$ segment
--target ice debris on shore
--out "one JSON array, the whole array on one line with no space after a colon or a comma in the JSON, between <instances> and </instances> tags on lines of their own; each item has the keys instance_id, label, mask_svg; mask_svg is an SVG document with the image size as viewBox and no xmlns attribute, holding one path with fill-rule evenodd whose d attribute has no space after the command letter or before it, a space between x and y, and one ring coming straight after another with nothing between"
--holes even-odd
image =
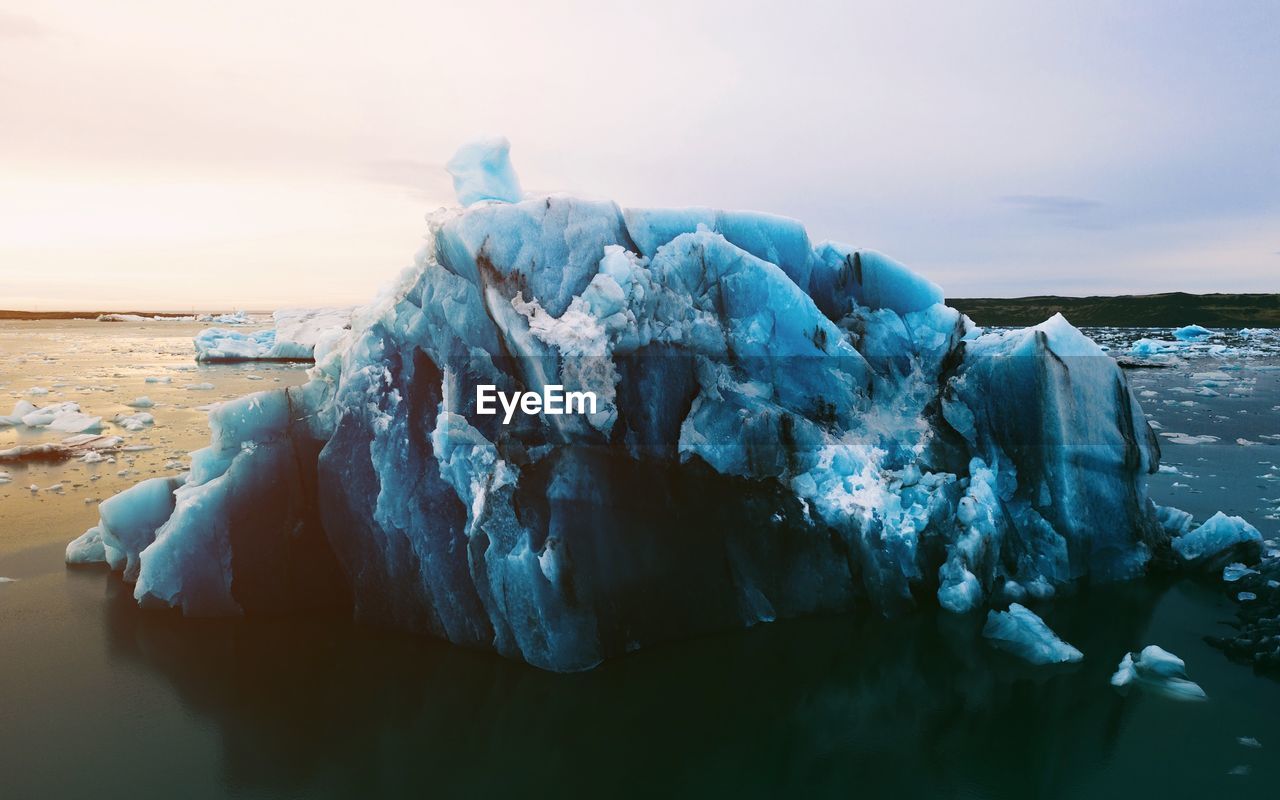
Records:
<instances>
[{"instance_id":1,"label":"ice debris on shore","mask_svg":"<svg viewBox=\"0 0 1280 800\"><path fill-rule=\"evenodd\" d=\"M256 360L297 361L313 360L318 345L322 350L338 341L349 324L353 308L320 308L316 309L281 309L273 313L274 328L246 333L222 328L210 328L199 332L194 339L197 362L223 362Z\"/></svg>"},{"instance_id":2,"label":"ice debris on shore","mask_svg":"<svg viewBox=\"0 0 1280 800\"><path fill-rule=\"evenodd\" d=\"M1058 663L1078 662L1084 658L1080 650L1060 639L1040 617L1029 609L1017 603L1011 603L1007 611L990 610L982 634L996 647L1011 653L1033 664L1040 665Z\"/></svg>"},{"instance_id":3,"label":"ice debris on shore","mask_svg":"<svg viewBox=\"0 0 1280 800\"><path fill-rule=\"evenodd\" d=\"M1155 645L1149 645L1142 650L1135 659L1133 653L1126 653L1110 681L1113 686L1123 691L1135 686L1173 699L1191 701L1206 700L1207 696L1201 687L1188 678L1184 660Z\"/></svg>"},{"instance_id":4,"label":"ice debris on shore","mask_svg":"<svg viewBox=\"0 0 1280 800\"><path fill-rule=\"evenodd\" d=\"M813 245L801 223L768 214L697 209L634 209L556 194L522 198L502 140L469 145L451 165L462 205L430 216L429 237L413 264L321 354L305 386L253 394L211 410L212 445L191 455L191 471L173 487L120 494L142 522L103 555L125 570L142 605L178 606L191 615L256 613L322 606L347 608L357 620L427 633L555 670L577 670L655 642L811 613L862 607L900 614L931 594L949 612L979 611L1007 586L1044 596L1085 575L1100 581L1136 578L1169 543L1145 483L1158 464L1158 443L1116 362L1059 315L1031 329L986 333L944 302L939 287L882 254L831 242ZM551 384L595 391L602 402L594 415L519 416L508 425L475 411L477 385L536 392ZM96 553L92 528L74 554Z\"/></svg>"}]
</instances>

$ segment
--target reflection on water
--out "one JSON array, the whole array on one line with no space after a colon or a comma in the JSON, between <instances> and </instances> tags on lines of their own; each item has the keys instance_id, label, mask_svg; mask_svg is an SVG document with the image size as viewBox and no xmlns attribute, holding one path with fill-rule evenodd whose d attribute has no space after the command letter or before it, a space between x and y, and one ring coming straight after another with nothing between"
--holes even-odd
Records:
<instances>
[{"instance_id":1,"label":"reflection on water","mask_svg":"<svg viewBox=\"0 0 1280 800\"><path fill-rule=\"evenodd\" d=\"M1140 642L1166 589L1149 583L1094 588L1045 611L1050 624L1089 655L1081 665L1033 668L986 647L977 633L982 619L923 613L890 623L876 618L841 616L768 625L743 633L656 648L579 675L557 675L437 642L364 628L333 620L192 620L136 610L125 587L114 579L106 616L112 658L137 659L172 682L184 703L219 726L226 788L233 792L348 796L373 790L475 796L550 790L576 795L732 793L745 796L885 794L895 790L909 796L1081 797L1093 792L1089 780L1113 760L1130 715L1152 699L1118 696L1106 683L1121 654ZM1222 783L1225 771L1198 765L1189 772L1208 788ZM1163 763L1166 741L1150 742L1142 757ZM1187 785L1177 768L1165 772L1174 791ZM1177 707L1181 718L1204 716L1197 708ZM1150 781L1140 760L1133 774Z\"/></svg>"}]
</instances>

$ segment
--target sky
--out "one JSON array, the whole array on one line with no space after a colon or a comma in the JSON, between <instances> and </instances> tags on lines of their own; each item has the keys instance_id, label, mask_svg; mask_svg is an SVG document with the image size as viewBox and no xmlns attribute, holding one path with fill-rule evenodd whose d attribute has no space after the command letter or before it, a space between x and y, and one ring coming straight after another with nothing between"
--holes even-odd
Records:
<instances>
[{"instance_id":1,"label":"sky","mask_svg":"<svg viewBox=\"0 0 1280 800\"><path fill-rule=\"evenodd\" d=\"M1280 2L1156 2L716 2L645 0L583 2L196 0L0 0L0 308L201 310L362 303L411 261L425 231L424 215L454 199L443 164L459 144L478 135L506 135L525 189L610 197L625 206L710 206L770 211L804 220L814 241L832 239L885 252L935 280L953 297L1280 290Z\"/></svg>"}]
</instances>

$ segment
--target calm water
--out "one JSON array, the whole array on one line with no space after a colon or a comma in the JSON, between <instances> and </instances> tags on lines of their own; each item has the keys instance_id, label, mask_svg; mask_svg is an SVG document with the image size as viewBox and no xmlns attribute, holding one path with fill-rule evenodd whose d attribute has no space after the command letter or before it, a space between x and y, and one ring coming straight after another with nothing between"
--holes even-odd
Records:
<instances>
[{"instance_id":1,"label":"calm water","mask_svg":"<svg viewBox=\"0 0 1280 800\"><path fill-rule=\"evenodd\" d=\"M582 675L559 676L441 643L321 619L277 621L192 620L135 609L128 588L100 569L66 570L63 546L96 520L95 502L143 477L180 470L187 451L208 441L200 406L248 391L303 381L297 367L192 366L189 339L197 324L0 323L0 413L35 385L51 390L35 402L70 399L108 419L141 393L157 401L155 429L128 435L128 443L155 445L115 464L1 467L14 479L0 486L0 575L18 580L0 585L0 796L348 797L375 792L458 795L682 796L1120 797L1142 791L1174 797L1263 794L1280 779L1280 683L1229 661L1201 640L1235 612L1227 590L1211 581L1151 581L1082 589L1036 610L1087 657L1080 665L1033 669L987 647L978 634L982 620L924 612L892 623L857 615L801 620L643 651ZM1219 509L1243 515L1272 538L1280 529L1280 396L1280 359L1263 348L1252 353L1202 354L1175 368L1129 373L1145 407L1159 425L1166 462L1179 469L1153 478L1155 498L1205 516ZM1182 656L1211 701L1196 705L1111 690L1107 680L1124 652L1154 642ZM0 428L0 449L32 436ZM1103 341L1137 338L1136 332L1100 332ZM1262 750L1239 745L1243 735L1260 740ZM145 384L146 376L172 378L169 384Z\"/></svg>"}]
</instances>

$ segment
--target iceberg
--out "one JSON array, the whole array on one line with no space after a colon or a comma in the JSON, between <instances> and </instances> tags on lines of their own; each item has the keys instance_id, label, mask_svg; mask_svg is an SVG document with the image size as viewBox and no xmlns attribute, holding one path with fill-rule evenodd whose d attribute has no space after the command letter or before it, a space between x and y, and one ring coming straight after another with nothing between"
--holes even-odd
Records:
<instances>
[{"instance_id":1,"label":"iceberg","mask_svg":"<svg viewBox=\"0 0 1280 800\"><path fill-rule=\"evenodd\" d=\"M1216 572L1235 562L1253 563L1261 556L1262 536L1258 530L1240 517L1227 515L1220 511L1198 527L1172 540L1172 547L1180 562L1188 567L1209 572Z\"/></svg>"},{"instance_id":2,"label":"iceberg","mask_svg":"<svg viewBox=\"0 0 1280 800\"><path fill-rule=\"evenodd\" d=\"M99 526L106 561L125 571L142 606L179 607L188 615L257 614L309 608L344 608L355 620L432 635L558 671L580 670L653 643L813 613L862 608L893 616L927 602L957 613L978 611L1013 587L1042 599L1076 579L1120 580L1142 575L1151 559L1168 552L1169 534L1146 490L1160 453L1155 437L1116 362L1060 316L1024 331L984 332L950 306L938 286L879 253L833 242L811 243L801 223L768 214L697 209L629 209L561 194L523 196L501 140L465 147L450 164L460 205L430 215L426 243L398 279L316 352L308 383L223 403L210 413L211 444L192 455L190 472L129 496L138 509L126 538L105 514ZM579 414L488 414L478 400L485 395L550 397L560 389L592 394L591 409ZM77 560L97 555L92 528L73 550Z\"/></svg>"},{"instance_id":3,"label":"iceberg","mask_svg":"<svg viewBox=\"0 0 1280 800\"><path fill-rule=\"evenodd\" d=\"M274 328L250 332L244 332L221 328L211 328L200 331L195 338L196 360L202 362L227 362L256 360L275 361L314 361L316 347L336 342L351 319L352 308L322 308L318 309L282 309L273 313Z\"/></svg>"},{"instance_id":4,"label":"iceberg","mask_svg":"<svg viewBox=\"0 0 1280 800\"><path fill-rule=\"evenodd\" d=\"M983 636L990 640L993 646L1011 653L1033 664L1040 665L1056 663L1077 662L1083 660L1083 654L1076 648L1060 639L1037 614L1017 603L1011 603L1007 611L990 611L983 631Z\"/></svg>"}]
</instances>

